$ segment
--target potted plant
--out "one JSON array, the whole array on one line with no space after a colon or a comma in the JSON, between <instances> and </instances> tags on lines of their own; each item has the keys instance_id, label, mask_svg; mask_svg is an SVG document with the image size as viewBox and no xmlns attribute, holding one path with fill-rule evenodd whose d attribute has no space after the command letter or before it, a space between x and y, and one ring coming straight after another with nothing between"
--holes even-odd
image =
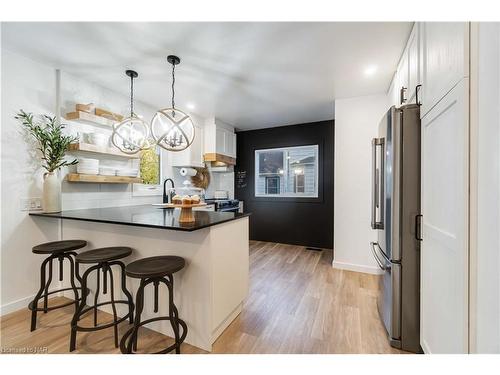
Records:
<instances>
[{"instance_id":1,"label":"potted plant","mask_svg":"<svg viewBox=\"0 0 500 375\"><path fill-rule=\"evenodd\" d=\"M28 133L34 138L38 145L38 149L41 153L42 167L47 171L44 173L43 190L43 207L45 212L61 212L61 183L58 175L58 171L61 167L78 164L78 160L68 161L64 159L65 154L70 144L77 141L79 137L64 135L62 132L64 125L58 123L56 117L45 115L41 116L41 121L34 121L32 113L26 113L23 109L14 117L20 121Z\"/></svg>"}]
</instances>

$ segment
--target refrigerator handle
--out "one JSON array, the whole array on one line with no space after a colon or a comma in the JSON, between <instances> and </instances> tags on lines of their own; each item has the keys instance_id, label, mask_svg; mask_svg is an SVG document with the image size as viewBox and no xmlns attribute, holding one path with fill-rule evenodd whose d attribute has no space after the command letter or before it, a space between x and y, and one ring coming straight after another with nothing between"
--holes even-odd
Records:
<instances>
[{"instance_id":1,"label":"refrigerator handle","mask_svg":"<svg viewBox=\"0 0 500 375\"><path fill-rule=\"evenodd\" d=\"M377 242L370 242L372 253L377 263L382 270L388 270L386 269L390 268L383 264L379 257L377 255L375 248L375 246L379 246Z\"/></svg>"},{"instance_id":2,"label":"refrigerator handle","mask_svg":"<svg viewBox=\"0 0 500 375\"><path fill-rule=\"evenodd\" d=\"M374 138L372 141L372 196L371 219L371 225L372 229L383 229L384 207L384 202L383 198L384 186L384 138ZM381 148L380 159L381 163L380 168L377 168L377 147ZM379 221L377 221L377 212L379 212Z\"/></svg>"},{"instance_id":3,"label":"refrigerator handle","mask_svg":"<svg viewBox=\"0 0 500 375\"><path fill-rule=\"evenodd\" d=\"M378 180L376 164L376 141L375 137L372 141L372 196L371 219L371 225L372 229L376 229L376 218L377 200Z\"/></svg>"},{"instance_id":4,"label":"refrigerator handle","mask_svg":"<svg viewBox=\"0 0 500 375\"><path fill-rule=\"evenodd\" d=\"M417 105L421 106L422 104L419 99L419 92L422 86L421 84L420 84L415 87L415 100Z\"/></svg>"}]
</instances>

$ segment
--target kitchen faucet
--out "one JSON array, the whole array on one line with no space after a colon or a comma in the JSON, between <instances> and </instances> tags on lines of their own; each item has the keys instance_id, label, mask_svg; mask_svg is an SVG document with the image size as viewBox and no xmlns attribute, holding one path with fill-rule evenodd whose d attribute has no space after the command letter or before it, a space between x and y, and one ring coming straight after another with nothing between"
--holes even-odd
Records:
<instances>
[{"instance_id":1,"label":"kitchen faucet","mask_svg":"<svg viewBox=\"0 0 500 375\"><path fill-rule=\"evenodd\" d=\"M172 203L172 196L174 193L174 181L170 178L166 178L163 185L163 203ZM171 190L167 196L166 188L166 184L169 180L171 183Z\"/></svg>"}]
</instances>

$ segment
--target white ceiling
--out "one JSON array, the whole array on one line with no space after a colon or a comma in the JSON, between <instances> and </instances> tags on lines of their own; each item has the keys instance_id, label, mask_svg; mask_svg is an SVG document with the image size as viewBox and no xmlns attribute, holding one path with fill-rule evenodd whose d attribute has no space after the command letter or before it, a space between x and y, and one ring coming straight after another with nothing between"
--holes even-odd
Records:
<instances>
[{"instance_id":1,"label":"white ceiling","mask_svg":"<svg viewBox=\"0 0 500 375\"><path fill-rule=\"evenodd\" d=\"M384 93L387 89L411 28L412 23L193 23L10 23L2 25L2 47L52 65L112 89L128 95L129 82L124 73L125 68L137 70L140 76L135 83L135 98L160 109L170 105L171 66L166 62L166 55L175 54L181 57L182 62L176 69L176 106L186 109L188 103L194 104L196 113L203 116L215 116L239 129L251 129L331 119L333 115L333 101L338 98ZM376 72L369 77L363 72L370 66L377 66Z\"/></svg>"}]
</instances>

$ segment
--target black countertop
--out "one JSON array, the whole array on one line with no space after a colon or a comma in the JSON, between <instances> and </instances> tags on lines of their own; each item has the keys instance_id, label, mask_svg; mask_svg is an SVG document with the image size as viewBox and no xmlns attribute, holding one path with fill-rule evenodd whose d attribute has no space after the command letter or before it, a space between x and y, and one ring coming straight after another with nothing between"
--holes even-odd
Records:
<instances>
[{"instance_id":1,"label":"black countertop","mask_svg":"<svg viewBox=\"0 0 500 375\"><path fill-rule=\"evenodd\" d=\"M30 213L30 216L35 216L95 222L125 225L183 231L194 231L249 216L251 214L245 213L221 212L199 211L193 211L195 218L195 222L191 223L178 223L180 210L169 209L165 209L149 205L142 205L140 206L108 207L108 208L83 209L62 211L58 213Z\"/></svg>"}]
</instances>

